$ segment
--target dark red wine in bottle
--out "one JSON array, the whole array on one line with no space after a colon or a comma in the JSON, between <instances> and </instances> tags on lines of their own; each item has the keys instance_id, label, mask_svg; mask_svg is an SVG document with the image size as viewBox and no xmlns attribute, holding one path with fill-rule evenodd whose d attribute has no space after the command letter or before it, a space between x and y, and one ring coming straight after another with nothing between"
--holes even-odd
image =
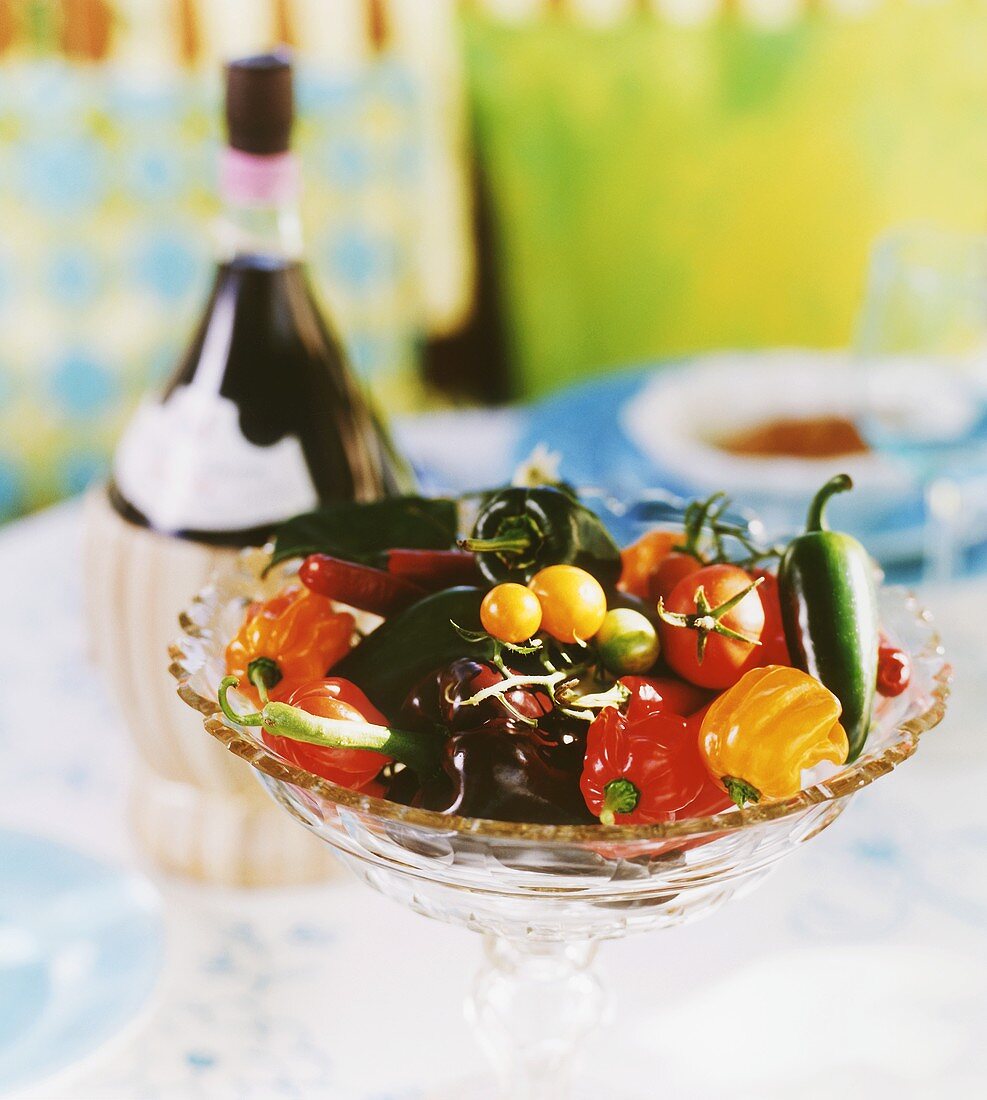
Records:
<instances>
[{"instance_id":1,"label":"dark red wine in bottle","mask_svg":"<svg viewBox=\"0 0 987 1100\"><path fill-rule=\"evenodd\" d=\"M161 397L142 404L118 447L109 493L113 505L126 519L161 532L215 545L242 545L262 542L278 522L332 500L368 500L410 490L413 478L347 364L345 353L314 299L303 262L298 202L298 167L289 147L293 108L291 64L285 55L270 54L234 62L227 67L226 110L229 140L221 165L223 253L204 315L189 348Z\"/></svg>"}]
</instances>

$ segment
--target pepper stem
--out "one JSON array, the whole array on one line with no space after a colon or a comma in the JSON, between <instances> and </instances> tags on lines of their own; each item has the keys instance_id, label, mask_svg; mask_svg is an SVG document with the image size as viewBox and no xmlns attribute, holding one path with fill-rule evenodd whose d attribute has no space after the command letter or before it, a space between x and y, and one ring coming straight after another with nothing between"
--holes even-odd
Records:
<instances>
[{"instance_id":1,"label":"pepper stem","mask_svg":"<svg viewBox=\"0 0 987 1100\"><path fill-rule=\"evenodd\" d=\"M619 777L608 782L604 788L604 801L599 817L601 824L606 825L614 825L616 813L625 814L633 812L636 808L640 800L640 792L634 783L624 777Z\"/></svg>"},{"instance_id":2,"label":"pepper stem","mask_svg":"<svg viewBox=\"0 0 987 1100\"><path fill-rule=\"evenodd\" d=\"M743 779L730 776L723 776L721 781L727 792L738 808L743 809L748 802L754 804L758 803L761 798L761 792L755 787Z\"/></svg>"},{"instance_id":3,"label":"pepper stem","mask_svg":"<svg viewBox=\"0 0 987 1100\"><path fill-rule=\"evenodd\" d=\"M283 678L283 674L276 661L268 657L257 657L247 665L247 676L257 691L262 703L267 704L269 690L274 688Z\"/></svg>"},{"instance_id":4,"label":"pepper stem","mask_svg":"<svg viewBox=\"0 0 987 1100\"><path fill-rule=\"evenodd\" d=\"M460 549L482 554L493 553L508 561L504 563L516 566L527 564L527 559L536 553L544 541L544 532L530 516L522 514L506 516L501 519L493 533L480 537L475 535L457 540L457 544ZM522 562L510 560L522 555L527 555Z\"/></svg>"},{"instance_id":5,"label":"pepper stem","mask_svg":"<svg viewBox=\"0 0 987 1100\"><path fill-rule=\"evenodd\" d=\"M413 733L367 722L330 718L312 714L283 702L268 702L261 711L242 715L233 710L227 697L228 689L238 687L238 679L228 675L220 684L218 698L221 710L230 721L241 726L262 726L276 735L319 746L344 750L367 750L389 756L413 769L423 780L440 770L442 739L437 736Z\"/></svg>"},{"instance_id":6,"label":"pepper stem","mask_svg":"<svg viewBox=\"0 0 987 1100\"><path fill-rule=\"evenodd\" d=\"M498 536L490 538L462 538L456 541L460 549L476 553L505 553L510 554L523 553L532 547L533 541L530 537L523 534Z\"/></svg>"},{"instance_id":7,"label":"pepper stem","mask_svg":"<svg viewBox=\"0 0 987 1100\"><path fill-rule=\"evenodd\" d=\"M853 482L850 476L844 473L836 475L823 485L812 501L807 515L806 532L828 531L825 515L825 509L831 497L837 494L853 488Z\"/></svg>"},{"instance_id":8,"label":"pepper stem","mask_svg":"<svg viewBox=\"0 0 987 1100\"><path fill-rule=\"evenodd\" d=\"M233 709L228 699L228 690L239 688L239 679L233 676L227 676L221 681L218 691L218 701L222 712L226 718L235 724L243 726L263 726L263 715L257 711L247 714L240 714Z\"/></svg>"}]
</instances>

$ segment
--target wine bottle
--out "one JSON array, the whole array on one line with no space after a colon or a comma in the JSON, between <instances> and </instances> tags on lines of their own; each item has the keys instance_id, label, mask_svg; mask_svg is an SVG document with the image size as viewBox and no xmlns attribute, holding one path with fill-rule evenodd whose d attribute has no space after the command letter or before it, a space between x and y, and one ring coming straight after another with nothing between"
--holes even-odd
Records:
<instances>
[{"instance_id":1,"label":"wine bottle","mask_svg":"<svg viewBox=\"0 0 987 1100\"><path fill-rule=\"evenodd\" d=\"M299 171L289 145L293 108L291 64L285 55L274 53L231 63L227 70L226 114L229 142L222 155L221 184L224 212L221 228L222 252L207 308L190 346L161 397L143 403L118 446L109 498L125 519L168 533L220 546L259 543L279 521L333 499L373 499L411 488L411 475L348 367L342 346L317 307L304 266L298 207Z\"/></svg>"},{"instance_id":2,"label":"wine bottle","mask_svg":"<svg viewBox=\"0 0 987 1100\"><path fill-rule=\"evenodd\" d=\"M299 169L289 147L293 108L291 64L285 55L271 54L232 62L226 70L226 114L229 142L221 155L221 254L204 316L164 393L142 402L119 444L109 485L89 495L86 529L86 587L93 648L138 751L132 827L146 850L165 869L230 884L301 882L326 875L325 847L298 829L266 799L240 763L204 732L198 718L178 700L168 670L167 648L177 635L177 616L217 566L229 566L242 546L261 544L280 521L334 499L371 499L412 488L412 478L347 365L341 345L314 300L304 268L298 205Z\"/></svg>"}]
</instances>

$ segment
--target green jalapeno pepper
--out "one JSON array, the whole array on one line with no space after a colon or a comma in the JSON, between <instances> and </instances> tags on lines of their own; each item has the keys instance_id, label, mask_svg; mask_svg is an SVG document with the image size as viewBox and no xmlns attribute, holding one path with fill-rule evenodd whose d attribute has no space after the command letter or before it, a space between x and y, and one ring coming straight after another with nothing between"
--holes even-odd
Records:
<instances>
[{"instance_id":1,"label":"green jalapeno pepper","mask_svg":"<svg viewBox=\"0 0 987 1100\"><path fill-rule=\"evenodd\" d=\"M842 703L841 721L849 741L848 763L860 755L870 728L876 684L879 640L879 626L872 560L860 542L848 534L829 530L825 520L825 505L834 494L853 488L850 476L841 473L823 485L810 506L805 533L791 541L782 558L779 569L779 592L786 638L794 663L824 684Z\"/></svg>"},{"instance_id":2,"label":"green jalapeno pepper","mask_svg":"<svg viewBox=\"0 0 987 1100\"><path fill-rule=\"evenodd\" d=\"M460 657L474 657L480 661L492 656L493 640L466 641L457 628L481 634L480 605L485 592L473 586L458 586L429 595L387 619L363 640L332 668L332 675L352 682L363 690L376 707L388 716L396 715L409 691L423 676Z\"/></svg>"},{"instance_id":3,"label":"green jalapeno pepper","mask_svg":"<svg viewBox=\"0 0 987 1100\"><path fill-rule=\"evenodd\" d=\"M619 550L598 516L567 493L548 485L534 488L513 487L498 492L488 500L478 517L471 536L459 541L459 546L476 554L479 567L484 576L493 583L512 581L524 583L543 567L560 564L572 564L588 571L606 588L615 585L620 576L621 562Z\"/></svg>"}]
</instances>

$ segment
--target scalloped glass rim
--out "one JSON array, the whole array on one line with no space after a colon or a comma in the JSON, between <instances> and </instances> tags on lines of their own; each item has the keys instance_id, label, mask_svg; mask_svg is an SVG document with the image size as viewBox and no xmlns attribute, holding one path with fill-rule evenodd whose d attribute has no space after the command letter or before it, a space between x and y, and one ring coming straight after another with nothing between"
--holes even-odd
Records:
<instances>
[{"instance_id":1,"label":"scalloped glass rim","mask_svg":"<svg viewBox=\"0 0 987 1100\"><path fill-rule=\"evenodd\" d=\"M927 708L899 723L892 731L899 736L879 753L866 755L826 780L809 785L792 798L724 811L711 816L651 825L540 825L464 817L414 808L340 787L289 762L245 728L227 724L215 700L202 695L189 683L203 665L196 662L195 651L209 638L199 623L218 607L221 573L179 618L184 636L171 647L171 673L179 682L178 695L203 716L205 730L248 764L270 777L311 792L337 806L444 834L455 833L478 837L532 841L548 844L655 841L709 834L723 834L795 815L818 804L848 797L888 773L913 755L923 734L937 725L944 715L952 677L938 633L931 624L931 617L910 593L885 587L883 593L901 592L907 614L923 626L928 636L921 651L912 655L914 659L936 662ZM246 580L253 559L255 580L258 576L256 552L247 550L237 559ZM246 600L248 593L244 588L239 595Z\"/></svg>"}]
</instances>

